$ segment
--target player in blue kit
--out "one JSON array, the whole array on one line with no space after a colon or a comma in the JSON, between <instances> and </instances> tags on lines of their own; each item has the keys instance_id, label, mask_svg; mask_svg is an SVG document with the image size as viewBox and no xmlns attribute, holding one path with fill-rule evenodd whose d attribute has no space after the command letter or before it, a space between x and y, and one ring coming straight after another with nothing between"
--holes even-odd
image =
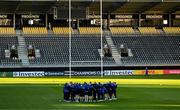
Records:
<instances>
[{"instance_id":1,"label":"player in blue kit","mask_svg":"<svg viewBox=\"0 0 180 110\"><path fill-rule=\"evenodd\" d=\"M93 98L93 86L91 82L90 81L89 87L88 98L89 102L92 102Z\"/></svg>"},{"instance_id":2,"label":"player in blue kit","mask_svg":"<svg viewBox=\"0 0 180 110\"><path fill-rule=\"evenodd\" d=\"M69 98L70 94L69 87L68 83L65 83L63 90L64 94L64 100L65 102L69 102Z\"/></svg>"},{"instance_id":3,"label":"player in blue kit","mask_svg":"<svg viewBox=\"0 0 180 110\"><path fill-rule=\"evenodd\" d=\"M117 87L117 85L114 81L112 84L112 89L113 99L117 99L116 91Z\"/></svg>"},{"instance_id":4,"label":"player in blue kit","mask_svg":"<svg viewBox=\"0 0 180 110\"><path fill-rule=\"evenodd\" d=\"M96 81L93 85L91 82L89 84L85 82L82 84L78 83L74 83L70 82L69 84L67 83L66 82L63 89L64 97L64 101L67 102L89 102L104 101L110 99L108 100L117 99L117 92L116 94L117 85L114 81L112 84L112 82L101 84L100 81L97 85Z\"/></svg>"}]
</instances>

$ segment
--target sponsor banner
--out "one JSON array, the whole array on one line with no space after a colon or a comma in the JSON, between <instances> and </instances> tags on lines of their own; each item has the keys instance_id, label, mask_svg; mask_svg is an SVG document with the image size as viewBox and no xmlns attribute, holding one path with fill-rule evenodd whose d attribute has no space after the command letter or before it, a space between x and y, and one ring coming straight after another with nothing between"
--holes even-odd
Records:
<instances>
[{"instance_id":1,"label":"sponsor banner","mask_svg":"<svg viewBox=\"0 0 180 110\"><path fill-rule=\"evenodd\" d=\"M36 71L24 72L26 71L22 72L2 72L0 73L0 77L36 77L53 76L65 76L69 75L69 71L63 71L65 72L57 71L52 72ZM146 70L104 70L103 73L104 76L110 76L127 75L144 75L146 74ZM148 74L151 75L155 75L172 74L180 74L180 69L176 69L172 70L148 70ZM101 71L72 71L71 74L73 76L99 76L101 75Z\"/></svg>"},{"instance_id":2,"label":"sponsor banner","mask_svg":"<svg viewBox=\"0 0 180 110\"><path fill-rule=\"evenodd\" d=\"M39 15L21 15L22 18L39 18L41 16Z\"/></svg>"},{"instance_id":3,"label":"sponsor banner","mask_svg":"<svg viewBox=\"0 0 180 110\"><path fill-rule=\"evenodd\" d=\"M115 15L115 18L120 19L132 19L133 17L133 15Z\"/></svg>"},{"instance_id":4,"label":"sponsor banner","mask_svg":"<svg viewBox=\"0 0 180 110\"><path fill-rule=\"evenodd\" d=\"M163 74L163 70L148 70L148 74L151 75L157 75L160 74L158 75ZM134 75L145 75L146 71L147 70L134 70Z\"/></svg>"},{"instance_id":5,"label":"sponsor banner","mask_svg":"<svg viewBox=\"0 0 180 110\"><path fill-rule=\"evenodd\" d=\"M100 19L102 17L99 15L87 15L86 18L91 19Z\"/></svg>"},{"instance_id":6,"label":"sponsor banner","mask_svg":"<svg viewBox=\"0 0 180 110\"><path fill-rule=\"evenodd\" d=\"M101 71L72 71L71 74L73 76L96 76L101 75ZM64 73L66 74L64 75L69 75L69 71L68 71Z\"/></svg>"},{"instance_id":7,"label":"sponsor banner","mask_svg":"<svg viewBox=\"0 0 180 110\"><path fill-rule=\"evenodd\" d=\"M176 20L177 19L180 19L180 15L175 15Z\"/></svg>"},{"instance_id":8,"label":"sponsor banner","mask_svg":"<svg viewBox=\"0 0 180 110\"><path fill-rule=\"evenodd\" d=\"M64 76L64 72L45 72L44 75L47 76Z\"/></svg>"},{"instance_id":9,"label":"sponsor banner","mask_svg":"<svg viewBox=\"0 0 180 110\"><path fill-rule=\"evenodd\" d=\"M44 71L34 71L30 72L13 72L13 77L44 77L45 75Z\"/></svg>"},{"instance_id":10,"label":"sponsor banner","mask_svg":"<svg viewBox=\"0 0 180 110\"><path fill-rule=\"evenodd\" d=\"M110 76L113 75L111 76L118 75L133 75L134 74L134 70L106 70L105 72L104 70L104 75L106 76Z\"/></svg>"},{"instance_id":11,"label":"sponsor banner","mask_svg":"<svg viewBox=\"0 0 180 110\"><path fill-rule=\"evenodd\" d=\"M123 75L133 75L134 74L133 71L135 70L104 70L103 73L103 75L108 76ZM71 74L73 76L100 76L101 75L101 71L72 71ZM66 71L64 75L69 75L69 74L68 70L67 73Z\"/></svg>"},{"instance_id":12,"label":"sponsor banner","mask_svg":"<svg viewBox=\"0 0 180 110\"><path fill-rule=\"evenodd\" d=\"M0 15L0 18L4 19L7 18L7 15Z\"/></svg>"},{"instance_id":13,"label":"sponsor banner","mask_svg":"<svg viewBox=\"0 0 180 110\"><path fill-rule=\"evenodd\" d=\"M163 17L163 15L146 15L146 18L153 19L162 19Z\"/></svg>"},{"instance_id":14,"label":"sponsor banner","mask_svg":"<svg viewBox=\"0 0 180 110\"><path fill-rule=\"evenodd\" d=\"M175 69L173 70L164 70L164 74L180 74L180 69Z\"/></svg>"}]
</instances>

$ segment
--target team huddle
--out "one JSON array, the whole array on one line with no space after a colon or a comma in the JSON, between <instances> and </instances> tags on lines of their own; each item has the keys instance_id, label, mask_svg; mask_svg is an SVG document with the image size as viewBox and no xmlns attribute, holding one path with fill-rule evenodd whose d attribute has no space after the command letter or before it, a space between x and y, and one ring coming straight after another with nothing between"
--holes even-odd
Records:
<instances>
[{"instance_id":1,"label":"team huddle","mask_svg":"<svg viewBox=\"0 0 180 110\"><path fill-rule=\"evenodd\" d=\"M64 94L64 101L67 102L92 102L108 100L113 100L117 99L116 91L117 87L117 85L115 82L111 83L113 82L105 83L101 84L100 82L98 83L94 82L96 83L90 83L92 82L88 83L84 82L84 84L77 83L73 83L71 82L69 83L65 83L63 90Z\"/></svg>"}]
</instances>

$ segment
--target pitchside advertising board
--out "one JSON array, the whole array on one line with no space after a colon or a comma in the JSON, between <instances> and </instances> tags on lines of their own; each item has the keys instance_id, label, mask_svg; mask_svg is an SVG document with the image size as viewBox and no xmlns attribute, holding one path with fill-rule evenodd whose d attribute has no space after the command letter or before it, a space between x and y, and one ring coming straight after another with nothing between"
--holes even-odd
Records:
<instances>
[{"instance_id":1,"label":"pitchside advertising board","mask_svg":"<svg viewBox=\"0 0 180 110\"><path fill-rule=\"evenodd\" d=\"M67 76L71 73L69 71L61 72L52 72L36 71L32 71L30 72L13 72L13 77L38 77L53 76ZM103 74L106 76L117 75L133 75L133 70L106 70L104 72L103 70ZM72 71L71 74L73 76L99 76L101 75L101 71Z\"/></svg>"},{"instance_id":2,"label":"pitchside advertising board","mask_svg":"<svg viewBox=\"0 0 180 110\"><path fill-rule=\"evenodd\" d=\"M63 76L64 74L64 72L51 72L37 71L33 71L29 72L13 72L13 77L39 77L52 76Z\"/></svg>"},{"instance_id":3,"label":"pitchside advertising board","mask_svg":"<svg viewBox=\"0 0 180 110\"><path fill-rule=\"evenodd\" d=\"M22 72L14 72L10 73L9 71L9 73L3 72L0 73L0 77L40 77L57 76L67 76L71 73L69 71L57 72L58 71L54 72L38 71L24 71ZM103 73L104 76L110 76L127 75L145 75L146 71L147 70L104 70ZM151 75L157 75L174 74L179 74L180 76L180 69L174 69L172 70L148 70L148 74ZM71 74L73 76L100 76L102 74L101 71L72 71Z\"/></svg>"}]
</instances>

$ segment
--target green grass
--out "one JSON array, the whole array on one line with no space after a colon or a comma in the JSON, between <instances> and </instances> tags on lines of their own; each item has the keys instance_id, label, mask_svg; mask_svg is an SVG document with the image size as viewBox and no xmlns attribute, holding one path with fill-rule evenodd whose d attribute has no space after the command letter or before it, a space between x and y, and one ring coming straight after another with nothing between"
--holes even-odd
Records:
<instances>
[{"instance_id":1,"label":"green grass","mask_svg":"<svg viewBox=\"0 0 180 110\"><path fill-rule=\"evenodd\" d=\"M39 109L46 110L50 109L59 110L64 109L62 110L69 109L86 110L93 109L91 110L98 109L96 110L102 109L100 110L106 109L113 110L111 109L122 110L140 110L138 109L146 110L144 109L151 110L163 110L167 109L174 110L180 110L180 87L178 86L156 85L118 85L118 100L114 101L101 102L93 103L72 103L58 102L58 98L62 98L63 97L62 90L62 86L60 85L37 85L25 84L27 85L19 84L13 84L11 85L0 85L0 109L14 109L18 110L27 109L32 109L36 110Z\"/></svg>"}]
</instances>

